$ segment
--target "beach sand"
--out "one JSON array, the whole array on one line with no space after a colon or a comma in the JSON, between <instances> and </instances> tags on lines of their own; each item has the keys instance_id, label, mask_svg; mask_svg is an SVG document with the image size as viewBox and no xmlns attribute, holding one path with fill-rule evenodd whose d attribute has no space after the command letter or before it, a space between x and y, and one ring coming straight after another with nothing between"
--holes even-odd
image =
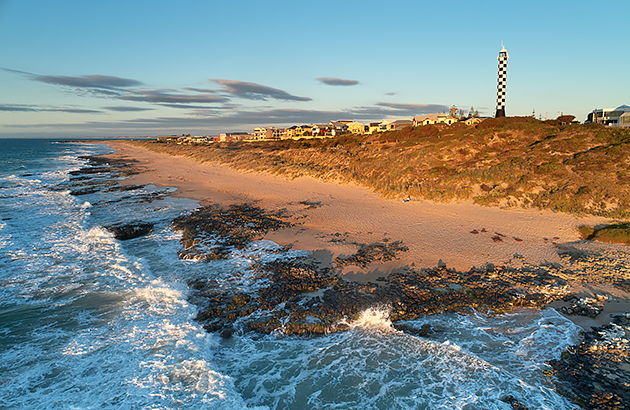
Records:
<instances>
[{"instance_id":1,"label":"beach sand","mask_svg":"<svg viewBox=\"0 0 630 410\"><path fill-rule=\"evenodd\" d=\"M177 187L176 196L199 200L201 205L217 204L222 206L247 203L271 210L285 209L297 226L267 234L266 238L283 246L312 251L322 264L330 263L334 257L354 254L364 244L400 241L410 249L400 259L363 268L356 266L346 266L341 273L350 279L360 281L373 280L403 266L412 264L417 268L432 268L440 265L462 271L491 264L498 266L509 264L515 256L531 264L564 263L557 251L581 240L576 229L579 225L593 225L611 222L606 218L552 212L547 210L525 209L502 209L475 205L471 200L454 203L434 203L416 199L406 202L382 198L367 188L355 185L320 181L306 176L290 180L266 173L237 171L225 165L210 163L199 163L191 159L152 152L123 142L106 142L118 151L112 157L135 159L141 172L130 177L125 183ZM577 284L575 288L588 297L607 291L599 287L590 288ZM616 292L613 303L621 309L627 307L627 294Z\"/></svg>"}]
</instances>

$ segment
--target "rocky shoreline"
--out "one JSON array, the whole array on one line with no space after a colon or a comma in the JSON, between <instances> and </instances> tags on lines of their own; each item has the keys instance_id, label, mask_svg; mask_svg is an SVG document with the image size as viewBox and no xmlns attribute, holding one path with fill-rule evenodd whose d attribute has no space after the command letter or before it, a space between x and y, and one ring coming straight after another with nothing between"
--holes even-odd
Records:
<instances>
[{"instance_id":1,"label":"rocky shoreline","mask_svg":"<svg viewBox=\"0 0 630 410\"><path fill-rule=\"evenodd\" d=\"M234 273L235 283L247 276L250 291L244 292L241 287L226 288L210 277L191 280L189 301L199 307L197 319L209 331L218 333L227 339L236 332L252 332L310 336L347 330L347 323L367 307L388 306L393 324L400 330L430 339L432 330L428 325L419 330L405 326L403 321L427 315L445 312L499 314L521 307L543 308L553 301L564 301L563 314L596 317L603 314L600 300L589 300L571 292L570 282L591 280L594 276L620 289L627 289L630 277L624 260L617 260L615 255L599 255L571 246L558 247L558 252L568 264L530 264L517 254L502 266L488 265L463 272L442 265L434 268L419 268L409 264L364 284L351 280L340 274L345 266L363 267L395 260L404 256L406 251L404 241L383 240L356 245L356 253L337 256L327 263L310 256L290 257L290 247L276 249L279 256L276 260L256 263L248 269ZM583 408L627 409L630 402L630 362L628 354L629 315L615 317L613 324L585 332L581 343L568 349L560 358L550 361L548 373L560 391ZM172 220L172 228L182 232L180 258L204 261L227 258L231 253L245 248L271 231L278 231L299 225L300 221L293 219L282 209L271 211L247 203L224 208L216 205L202 207ZM58 189L70 189L73 196L100 190L134 191L142 186L121 186L121 179L138 171L132 161L111 161L106 157L90 157L88 165L72 175L70 180ZM149 233L152 227L140 220L129 224L104 227L122 241ZM167 190L132 198L137 201L156 200L168 194ZM514 408L525 408L515 397L507 397L503 400ZM330 240L343 241L343 234Z\"/></svg>"},{"instance_id":2,"label":"rocky shoreline","mask_svg":"<svg viewBox=\"0 0 630 410\"><path fill-rule=\"evenodd\" d=\"M478 311L492 315L507 312L519 307L541 308L556 300L567 302L570 307L564 307L564 313L595 317L603 311L596 303L570 293L566 277L578 277L583 273L552 265L533 266L521 261L519 267L493 266L461 272L441 266L431 269L418 269L408 266L376 281L363 284L339 276L339 269L348 264L367 265L373 262L395 259L406 250L402 242L363 244L354 255L335 258L332 267L321 267L317 261L308 257L288 258L252 266L253 280L262 282L258 290L251 294L224 288L211 278L200 278L189 283L191 290L190 301L200 307L197 318L207 330L228 338L235 332L249 331L287 335L315 335L346 330L348 321L354 318L364 309L378 305L389 307L391 319L397 329L423 337L431 338L431 326L415 329L404 325L404 321L427 315L448 312L468 314ZM551 369L546 374L553 379L560 392L584 408L603 409L627 409L630 402L630 375L629 344L625 333L630 330L630 313L615 317L614 323L584 333L584 341L567 349L560 359L549 362ZM237 248L246 246L246 242L260 239L267 230L280 229L291 225L281 221L281 212L270 213L250 205L245 205L220 212L215 207L203 208L173 221L173 228L183 230L181 258L193 254L199 259L226 257L224 244L233 242ZM225 233L225 226L235 226L237 221L248 221L239 226L237 237L216 239ZM221 243L221 254L211 250L209 258L198 253L199 246L212 250L215 243ZM511 396L503 400L515 409L526 409L518 400ZM588 257L576 250L563 249L567 258L583 258ZM618 282L619 287L626 285L624 281Z\"/></svg>"}]
</instances>

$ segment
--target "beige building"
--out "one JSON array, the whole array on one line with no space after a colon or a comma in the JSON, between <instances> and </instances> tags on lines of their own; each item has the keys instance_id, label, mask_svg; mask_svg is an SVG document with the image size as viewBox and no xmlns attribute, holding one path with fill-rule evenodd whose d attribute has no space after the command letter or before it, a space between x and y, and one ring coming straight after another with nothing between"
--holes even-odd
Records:
<instances>
[{"instance_id":1,"label":"beige building","mask_svg":"<svg viewBox=\"0 0 630 410\"><path fill-rule=\"evenodd\" d=\"M380 130L383 131L388 131L402 128L406 126L410 126L413 124L411 120L401 119L387 119L380 122Z\"/></svg>"},{"instance_id":2,"label":"beige building","mask_svg":"<svg viewBox=\"0 0 630 410\"><path fill-rule=\"evenodd\" d=\"M477 117L473 117L460 121L463 122L467 125L475 125L481 122L483 120Z\"/></svg>"},{"instance_id":3,"label":"beige building","mask_svg":"<svg viewBox=\"0 0 630 410\"><path fill-rule=\"evenodd\" d=\"M422 116L417 116L413 118L413 126L445 123L444 124L450 125L458 121L457 119L446 115L445 113L435 113Z\"/></svg>"},{"instance_id":4,"label":"beige building","mask_svg":"<svg viewBox=\"0 0 630 410\"><path fill-rule=\"evenodd\" d=\"M347 124L347 130L353 134L362 134L366 133L369 129L369 127L364 124L359 122L354 121Z\"/></svg>"}]
</instances>

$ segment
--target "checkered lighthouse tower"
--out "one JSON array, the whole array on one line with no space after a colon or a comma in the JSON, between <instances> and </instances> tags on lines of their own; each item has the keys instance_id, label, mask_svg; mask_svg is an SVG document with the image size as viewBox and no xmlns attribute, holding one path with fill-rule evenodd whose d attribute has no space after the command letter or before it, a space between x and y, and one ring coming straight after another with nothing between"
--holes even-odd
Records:
<instances>
[{"instance_id":1,"label":"checkered lighthouse tower","mask_svg":"<svg viewBox=\"0 0 630 410\"><path fill-rule=\"evenodd\" d=\"M497 95L497 99L496 112L495 117L505 117L505 104L506 90L507 70L508 54L506 49L502 46L498 59L498 74Z\"/></svg>"}]
</instances>

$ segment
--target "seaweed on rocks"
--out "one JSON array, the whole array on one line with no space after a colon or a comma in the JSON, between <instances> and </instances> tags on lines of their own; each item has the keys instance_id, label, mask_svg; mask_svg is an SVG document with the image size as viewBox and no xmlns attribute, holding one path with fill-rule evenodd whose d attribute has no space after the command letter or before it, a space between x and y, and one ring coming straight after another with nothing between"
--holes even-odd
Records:
<instances>
[{"instance_id":1,"label":"seaweed on rocks","mask_svg":"<svg viewBox=\"0 0 630 410\"><path fill-rule=\"evenodd\" d=\"M390 307L390 318L393 322L418 318L423 315L447 312L471 313L475 311L501 313L517 307L541 307L551 301L566 296L566 282L545 270L499 270L492 269L474 270L464 273L442 267L419 270L410 267L394 272L378 284L368 282L364 284L342 278L334 268L323 268L304 256L254 265L251 269L253 278L260 286L246 295L238 288L223 287L213 280L191 282L191 302L201 307L197 319L202 322L207 330L230 335L237 323L240 329L266 333L280 332L284 334L320 334L348 329L347 323L369 307L386 305Z\"/></svg>"},{"instance_id":2,"label":"seaweed on rocks","mask_svg":"<svg viewBox=\"0 0 630 410\"><path fill-rule=\"evenodd\" d=\"M441 267L425 270L408 269L394 272L388 277L388 301L392 304L391 321L413 319L423 315L447 312L454 312L467 314L477 311L484 313L502 313L517 307L541 307L553 300L566 295L566 282L560 278L545 271L535 272L519 269L484 270L472 269L466 273Z\"/></svg>"},{"instance_id":3,"label":"seaweed on rocks","mask_svg":"<svg viewBox=\"0 0 630 410\"><path fill-rule=\"evenodd\" d=\"M368 245L362 245L360 249L353 255L345 257L339 257L335 258L335 263L339 266L355 265L365 268L374 261L385 262L397 259L398 253L408 251L408 247L404 246L401 241L394 241L396 242L382 244L380 243L376 243Z\"/></svg>"},{"instance_id":4,"label":"seaweed on rocks","mask_svg":"<svg viewBox=\"0 0 630 410\"><path fill-rule=\"evenodd\" d=\"M344 280L335 275L328 268L320 269L302 257L256 265L253 269L258 280L266 281L267 285L256 292L248 295L241 292L222 289L216 281L193 281L188 284L192 289L191 302L200 304L201 310L197 317L208 331L220 331L233 328L235 322L240 320L246 329L264 333L281 332L285 334L321 334L342 329L341 320L358 314L373 303L375 287Z\"/></svg>"},{"instance_id":5,"label":"seaweed on rocks","mask_svg":"<svg viewBox=\"0 0 630 410\"><path fill-rule=\"evenodd\" d=\"M81 159L87 160L87 164L80 169L69 172L69 180L62 183L52 188L55 190L69 190L71 195L78 196L91 194L103 191L107 192L136 190L145 187L141 185L121 185L119 181L123 178L139 173L136 167L137 160L119 159L112 158L105 156L80 156Z\"/></svg>"},{"instance_id":6,"label":"seaweed on rocks","mask_svg":"<svg viewBox=\"0 0 630 410\"><path fill-rule=\"evenodd\" d=\"M360 246L354 255L335 258L331 267L323 267L308 257L279 258L267 263L257 263L248 268L248 277L254 285L245 292L241 286L228 286L215 280L201 279L190 282L191 291L190 300L200 307L198 318L207 330L229 335L237 329L265 333L280 332L284 334L319 334L342 330L366 308L385 305L389 307L391 321L397 322L443 312L500 314L518 307L542 307L569 294L566 278L574 274L558 265L529 265L521 261L520 266L497 266L491 265L462 272L446 268L443 264L431 269L418 269L412 266L401 267L376 283L360 283L341 277L341 269L349 264L366 267L375 262L386 262L396 258L408 248L400 241L384 242ZM174 229L182 232L180 258L185 259L207 260L227 258L233 250L242 249L271 230L283 229L292 226L283 210L272 212L247 204L227 207L207 206L172 220ZM234 272L234 280L241 276L244 272Z\"/></svg>"},{"instance_id":7,"label":"seaweed on rocks","mask_svg":"<svg viewBox=\"0 0 630 410\"><path fill-rule=\"evenodd\" d=\"M286 216L283 211L269 212L261 208L246 204L232 205L225 209L215 205L207 206L194 210L192 213L175 218L172 222L172 228L183 233L180 241L184 249L178 253L181 259L225 259L232 249L242 249L255 240L262 238L267 232L290 227L292 224L286 220Z\"/></svg>"},{"instance_id":8,"label":"seaweed on rocks","mask_svg":"<svg viewBox=\"0 0 630 410\"><path fill-rule=\"evenodd\" d=\"M613 317L612 322L607 325L592 328L583 334L583 340L580 344L568 347L559 360L552 360L548 362L552 369L548 374L555 383L559 391L573 401L586 409L606 409L625 410L630 409L630 343L627 338L630 331L630 312Z\"/></svg>"}]
</instances>

